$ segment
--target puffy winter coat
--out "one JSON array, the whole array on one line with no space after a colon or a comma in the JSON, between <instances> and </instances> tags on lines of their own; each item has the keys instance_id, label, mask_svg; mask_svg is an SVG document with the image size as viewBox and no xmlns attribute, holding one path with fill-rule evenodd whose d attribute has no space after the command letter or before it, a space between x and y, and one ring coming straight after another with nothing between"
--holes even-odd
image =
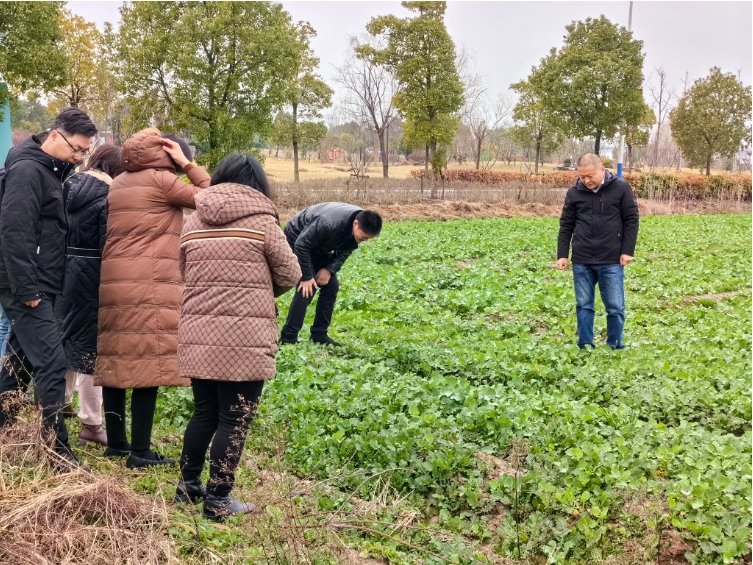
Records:
<instances>
[{"instance_id":1,"label":"puffy winter coat","mask_svg":"<svg viewBox=\"0 0 753 565\"><path fill-rule=\"evenodd\" d=\"M100 272L102 252L105 246L107 223L107 199L111 178L107 174L97 171L88 171L73 176L70 180L66 201L69 226L63 291L55 303L55 317L60 327L62 341L66 356L68 369L87 374L94 374L97 348Z\"/></svg>"},{"instance_id":2,"label":"puffy winter coat","mask_svg":"<svg viewBox=\"0 0 753 565\"><path fill-rule=\"evenodd\" d=\"M6 161L6 172L3 182L4 188L0 213L0 287L11 289L21 303L40 299L40 292L59 293L63 283L67 229L63 183L73 172L73 164L55 158L43 151L37 138L32 136L10 152Z\"/></svg>"},{"instance_id":3,"label":"puffy winter coat","mask_svg":"<svg viewBox=\"0 0 753 565\"><path fill-rule=\"evenodd\" d=\"M121 148L121 161L126 172L114 179L109 190L107 237L101 266L98 356L95 384L118 388L189 385L189 381L179 377L177 363L178 324L183 287L178 262L180 237L183 221L183 208L195 208L195 195L210 184L210 177L203 167L189 166L185 172L193 184L186 183L177 176L172 161L162 147L159 129L149 128L132 135Z\"/></svg>"},{"instance_id":4,"label":"puffy winter coat","mask_svg":"<svg viewBox=\"0 0 753 565\"><path fill-rule=\"evenodd\" d=\"M196 195L196 212L186 220L181 238L180 263L185 283L179 331L179 372L182 377L228 381L249 381L268 380L274 378L278 331L273 286L284 292L295 286L301 277L300 267L279 226L276 211L272 202L256 190L238 184L219 184Z\"/></svg>"},{"instance_id":5,"label":"puffy winter coat","mask_svg":"<svg viewBox=\"0 0 753 565\"><path fill-rule=\"evenodd\" d=\"M362 209L353 205L337 202L331 202L310 206L300 212L288 221L285 228L285 234L299 261L302 272L302 280L309 280L315 277L316 271L314 264L321 265L333 274L337 273L350 255L359 246L353 235L353 223L357 215Z\"/></svg>"},{"instance_id":6,"label":"puffy winter coat","mask_svg":"<svg viewBox=\"0 0 753 565\"><path fill-rule=\"evenodd\" d=\"M621 254L633 256L636 246L639 228L639 211L635 197L629 184L606 171L603 183L597 191L588 190L579 180L567 192L560 221L560 230L558 240L558 258L566 258L572 241L572 262L580 264L619 264Z\"/></svg>"}]
</instances>

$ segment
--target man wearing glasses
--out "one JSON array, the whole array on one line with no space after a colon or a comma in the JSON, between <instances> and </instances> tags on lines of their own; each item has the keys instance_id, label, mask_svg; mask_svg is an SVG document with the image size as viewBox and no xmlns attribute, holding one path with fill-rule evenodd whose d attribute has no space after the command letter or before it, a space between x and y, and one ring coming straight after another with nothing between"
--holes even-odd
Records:
<instances>
[{"instance_id":1,"label":"man wearing glasses","mask_svg":"<svg viewBox=\"0 0 753 565\"><path fill-rule=\"evenodd\" d=\"M567 192L561 217L558 241L558 267L562 270L567 270L569 250L572 246L572 263L576 302L576 314L578 338L577 344L581 349L594 348L595 288L598 284L607 315L607 333L606 344L613 349L622 349L623 330L625 321L624 268L633 261L639 228L639 211L635 197L629 184L605 169L599 156L595 154L586 154L579 159L577 165L579 180Z\"/></svg>"},{"instance_id":2,"label":"man wearing glasses","mask_svg":"<svg viewBox=\"0 0 753 565\"><path fill-rule=\"evenodd\" d=\"M44 424L56 433L55 449L61 457L59 467L64 471L81 466L70 450L62 409L64 404L66 360L58 328L53 318L55 299L62 289L68 227L66 213L64 183L84 156L88 155L97 129L87 114L78 108L66 108L54 121L47 139L43 143L34 135L10 152L6 161L6 173L0 185L0 304L12 324L7 349L8 359L0 374L0 426L13 423L13 409L5 403L16 390L25 390L33 378L37 404L41 406Z\"/></svg>"}]
</instances>

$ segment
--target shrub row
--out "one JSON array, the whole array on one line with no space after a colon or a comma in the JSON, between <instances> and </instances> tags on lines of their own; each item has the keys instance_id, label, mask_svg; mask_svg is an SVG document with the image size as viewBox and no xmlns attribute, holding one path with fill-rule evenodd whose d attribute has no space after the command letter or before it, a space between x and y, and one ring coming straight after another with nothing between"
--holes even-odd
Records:
<instances>
[{"instance_id":1,"label":"shrub row","mask_svg":"<svg viewBox=\"0 0 753 565\"><path fill-rule=\"evenodd\" d=\"M699 199L713 198L751 200L751 174L704 175L684 173L641 173L639 174L625 174L624 179L630 183L637 196L643 198L676 198ZM448 169L445 173L445 179L449 181L459 181L492 184L517 181L535 182L558 187L571 187L578 178L576 171L559 171L533 175L527 175L521 172L465 169ZM419 177L423 175L423 170L412 170L411 177Z\"/></svg>"}]
</instances>

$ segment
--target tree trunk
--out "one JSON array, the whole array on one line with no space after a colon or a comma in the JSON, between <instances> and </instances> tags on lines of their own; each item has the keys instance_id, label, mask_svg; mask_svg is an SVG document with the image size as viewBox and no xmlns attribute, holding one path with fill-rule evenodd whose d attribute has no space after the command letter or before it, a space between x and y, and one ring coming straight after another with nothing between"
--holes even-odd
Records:
<instances>
[{"instance_id":1,"label":"tree trunk","mask_svg":"<svg viewBox=\"0 0 753 565\"><path fill-rule=\"evenodd\" d=\"M297 103L292 105L293 110L292 117L293 132L292 141L293 148L294 166L294 182L298 183L299 181L298 149L297 130Z\"/></svg>"},{"instance_id":2,"label":"tree trunk","mask_svg":"<svg viewBox=\"0 0 753 565\"><path fill-rule=\"evenodd\" d=\"M383 178L389 178L389 166L388 149L387 145L388 141L388 130L385 128L380 132L379 137L379 143L382 160L383 174Z\"/></svg>"},{"instance_id":3,"label":"tree trunk","mask_svg":"<svg viewBox=\"0 0 753 565\"><path fill-rule=\"evenodd\" d=\"M480 160L481 154L482 142L483 140L479 138L478 141L477 145L476 166L476 170L480 170Z\"/></svg>"},{"instance_id":4,"label":"tree trunk","mask_svg":"<svg viewBox=\"0 0 753 565\"><path fill-rule=\"evenodd\" d=\"M279 150L280 146L278 144L276 147L276 151L275 158L279 158Z\"/></svg>"},{"instance_id":5,"label":"tree trunk","mask_svg":"<svg viewBox=\"0 0 753 565\"><path fill-rule=\"evenodd\" d=\"M707 157L706 168L706 176L710 176L710 170L712 158L712 156L710 153Z\"/></svg>"},{"instance_id":6,"label":"tree trunk","mask_svg":"<svg viewBox=\"0 0 753 565\"><path fill-rule=\"evenodd\" d=\"M632 166L633 162L632 155L632 145L628 145L628 170L628 174L632 174Z\"/></svg>"},{"instance_id":7,"label":"tree trunk","mask_svg":"<svg viewBox=\"0 0 753 565\"><path fill-rule=\"evenodd\" d=\"M535 165L535 169L534 173L538 175L539 164L541 149L541 140L537 138L536 145L536 154L535 158L536 160Z\"/></svg>"},{"instance_id":8,"label":"tree trunk","mask_svg":"<svg viewBox=\"0 0 753 565\"><path fill-rule=\"evenodd\" d=\"M595 139L594 153L598 156L600 156L601 135L601 132L599 131L596 136Z\"/></svg>"},{"instance_id":9,"label":"tree trunk","mask_svg":"<svg viewBox=\"0 0 753 565\"><path fill-rule=\"evenodd\" d=\"M425 176L429 177L428 176L429 158L429 153L430 149L428 143L425 148Z\"/></svg>"}]
</instances>

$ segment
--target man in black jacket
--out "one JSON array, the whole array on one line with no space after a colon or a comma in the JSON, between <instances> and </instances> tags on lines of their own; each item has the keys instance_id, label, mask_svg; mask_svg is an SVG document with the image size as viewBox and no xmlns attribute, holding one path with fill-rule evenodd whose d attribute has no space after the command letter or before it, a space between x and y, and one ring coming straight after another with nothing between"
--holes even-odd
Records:
<instances>
[{"instance_id":1,"label":"man in black jacket","mask_svg":"<svg viewBox=\"0 0 753 565\"><path fill-rule=\"evenodd\" d=\"M343 203L333 202L310 206L293 217L286 225L284 232L290 246L299 260L302 276L291 304L286 322L281 333L280 344L291 344L297 342L299 332L303 325L307 307L312 301L317 288L322 288L317 305L314 323L311 328L311 340L318 344L340 346L327 335L331 322L339 286L339 282L336 275L358 244L380 235L383 220L378 213Z\"/></svg>"},{"instance_id":2,"label":"man in black jacket","mask_svg":"<svg viewBox=\"0 0 753 565\"><path fill-rule=\"evenodd\" d=\"M583 349L589 346L594 347L593 339L595 288L597 282L607 314L607 345L615 349L621 349L625 316L624 285L624 267L633 260L639 227L639 213L636 200L629 184L606 171L599 156L587 153L578 160L578 172L580 179L568 190L560 221L558 244L558 267L562 270L567 270L569 249L572 241L572 257L576 304L578 346Z\"/></svg>"},{"instance_id":3,"label":"man in black jacket","mask_svg":"<svg viewBox=\"0 0 753 565\"><path fill-rule=\"evenodd\" d=\"M37 403L41 406L45 425L53 429L56 435L56 451L72 466L79 466L70 450L67 431L61 410L64 404L66 361L59 329L53 317L55 298L62 290L68 226L65 206L64 183L74 172L75 165L88 153L97 129L87 114L78 108L67 108L53 122L49 136L42 144L34 135L11 151L6 161L6 173L0 188L0 303L11 324L11 332L8 344L8 359L0 374L0 426L11 422L13 417L2 397L20 389L25 390L33 378Z\"/></svg>"}]
</instances>

